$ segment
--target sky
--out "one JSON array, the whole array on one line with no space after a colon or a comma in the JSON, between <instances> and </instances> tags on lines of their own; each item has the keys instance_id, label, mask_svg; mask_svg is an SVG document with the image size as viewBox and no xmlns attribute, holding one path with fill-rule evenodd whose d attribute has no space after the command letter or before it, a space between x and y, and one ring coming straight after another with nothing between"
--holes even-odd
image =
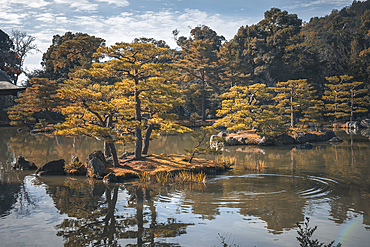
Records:
<instances>
[{"instance_id":1,"label":"sky","mask_svg":"<svg viewBox=\"0 0 370 247\"><path fill-rule=\"evenodd\" d=\"M0 29L10 35L12 30L22 31L36 38L35 42L40 52L28 55L25 61L25 67L27 71L41 68L40 62L43 54L51 44L53 36L57 34L62 35L69 31L74 33L79 32L105 39L108 46L118 42L130 42L135 38L144 37L164 40L172 48L176 48L172 33L173 29L178 29L181 36L189 36L191 29L199 25L206 25L228 40L232 39L241 26L252 25L257 23L264 18L264 12L274 7L286 11L290 14L295 14L304 21L309 21L311 17L319 17L327 15L334 9L339 9L351 5L352 0L221 0L82 0L0 0L1 13L0 18Z\"/></svg>"}]
</instances>

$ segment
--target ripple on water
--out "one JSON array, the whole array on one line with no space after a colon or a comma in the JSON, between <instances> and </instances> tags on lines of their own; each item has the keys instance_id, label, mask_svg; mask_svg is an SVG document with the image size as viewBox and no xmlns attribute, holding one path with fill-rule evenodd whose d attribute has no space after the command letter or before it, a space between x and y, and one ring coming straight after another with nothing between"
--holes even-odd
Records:
<instances>
[{"instance_id":1,"label":"ripple on water","mask_svg":"<svg viewBox=\"0 0 370 247\"><path fill-rule=\"evenodd\" d=\"M242 200L254 200L257 198L264 198L268 197L272 200L277 197L282 200L285 197L298 197L304 199L321 199L326 197L331 192L338 183L338 182L332 179L314 176L281 175L277 174L244 174L246 175L221 176L216 178L212 181L208 182L216 184L218 183L229 184L230 190L218 198L216 203L223 204L229 204L238 203Z\"/></svg>"}]
</instances>

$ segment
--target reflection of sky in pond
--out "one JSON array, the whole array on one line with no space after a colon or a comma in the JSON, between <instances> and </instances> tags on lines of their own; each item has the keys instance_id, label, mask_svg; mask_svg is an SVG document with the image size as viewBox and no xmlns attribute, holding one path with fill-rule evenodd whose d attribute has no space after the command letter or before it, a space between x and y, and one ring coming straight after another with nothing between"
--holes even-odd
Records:
<instances>
[{"instance_id":1,"label":"reflection of sky in pond","mask_svg":"<svg viewBox=\"0 0 370 247\"><path fill-rule=\"evenodd\" d=\"M310 227L318 226L313 238L327 244L332 240L340 241L345 246L366 246L370 240L369 230L370 225L369 212L370 195L368 190L370 165L368 155L370 148L368 139L358 135L353 137L353 146L348 135L338 133L344 142L335 146L325 143L315 144L315 149L296 152L290 147L257 147L264 152L257 152L251 147L228 147L228 151L224 155L235 156L240 163L234 170L226 174L209 176L206 186L160 186L152 190L152 205L144 196L143 215L143 226L147 234L151 230L153 205L155 209L157 225L170 225L169 220L174 219L174 223L180 223L183 230L174 237L157 236L155 242L177 243L182 246L221 246L218 235L226 236L229 244L239 244L243 246L298 246L296 222L302 223L305 217L310 217ZM79 183L84 184L81 188L89 188L86 178L45 177L39 180L27 173L19 173L9 169L13 159L23 153L27 159L37 158L38 163L62 157L68 160L74 152L84 159L90 149L94 150L102 147L102 143L83 138L60 138L59 145L54 138L41 136L29 136L25 133L2 132L0 136L3 141L12 138L5 148L0 150L2 164L6 164L1 173L2 181L8 180L13 182L18 190L15 203L6 215L0 218L0 237L2 241L0 245L11 246L23 245L27 243L40 246L63 245L63 238L57 236L57 232L63 230L61 223L66 219L77 220L75 211L85 207L106 207L105 185L98 185L103 188L96 196L89 195L85 198L77 199L79 194L86 195L86 190L80 193L77 188ZM135 219L138 209L132 182L120 186L114 216L118 221L122 219ZM169 152L182 153L184 148L190 148L192 142L188 134L183 136L166 136L153 142L150 152L155 153ZM266 162L265 172L260 174L245 172L241 162L254 162L261 160ZM79 204L74 208L59 204L57 200L64 199L60 194L56 195L57 188L62 188ZM133 237L118 239L119 244L136 244L137 239ZM138 225L129 225L125 231L138 232ZM129 146L121 147L118 151L129 150ZM26 204L25 195L31 199L31 203ZM97 201L89 205L89 198ZM68 216L59 212L68 212ZM68 189L67 185L76 186ZM105 217L104 212L100 219Z\"/></svg>"}]
</instances>

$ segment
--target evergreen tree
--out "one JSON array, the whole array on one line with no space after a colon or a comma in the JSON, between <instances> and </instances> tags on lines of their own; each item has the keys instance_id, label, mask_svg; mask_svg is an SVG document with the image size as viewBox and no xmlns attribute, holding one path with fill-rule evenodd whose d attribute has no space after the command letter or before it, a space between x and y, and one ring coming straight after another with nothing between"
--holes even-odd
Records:
<instances>
[{"instance_id":1,"label":"evergreen tree","mask_svg":"<svg viewBox=\"0 0 370 247\"><path fill-rule=\"evenodd\" d=\"M285 113L290 114L290 126L293 127L295 126L295 118L297 117L297 113L302 113L304 116L304 120L312 119L315 115L316 118L321 109L322 104L315 95L316 92L311 85L308 84L306 79L300 79L298 80L291 80L284 82L278 82L274 89L277 94L274 99L277 103L277 107L285 108Z\"/></svg>"},{"instance_id":2,"label":"evergreen tree","mask_svg":"<svg viewBox=\"0 0 370 247\"><path fill-rule=\"evenodd\" d=\"M118 82L113 85L109 85L104 79L104 76L101 71L94 69L86 70L82 69L77 71L73 74L71 79L65 81L63 86L58 93L58 97L66 101L65 105L61 109L62 113L66 116L66 120L62 123L55 126L59 135L83 135L100 138L104 139L108 145L114 161L114 165L118 167L118 160L114 142L121 140L127 140L129 131L127 126L132 125L128 122L131 117L130 105L133 104L126 95L127 91L123 82Z\"/></svg>"},{"instance_id":3,"label":"evergreen tree","mask_svg":"<svg viewBox=\"0 0 370 247\"><path fill-rule=\"evenodd\" d=\"M352 82L353 76L344 75L339 77L335 76L325 78L329 83L324 85L328 88L322 98L332 103L326 104L328 111L326 114L328 116L334 116L334 122L338 118L349 117L350 121L354 121L354 114L359 113L365 113L369 110L365 107L369 105L368 89L363 88L363 82L353 81Z\"/></svg>"},{"instance_id":4,"label":"evergreen tree","mask_svg":"<svg viewBox=\"0 0 370 247\"><path fill-rule=\"evenodd\" d=\"M48 78L54 80L56 80L61 83L68 78L68 74L82 68L83 69L89 69L92 63L98 61L92 56L98 48L105 44L105 40L97 37L88 35L89 34L78 33L74 34L70 32L66 32L63 36L57 35L53 36L52 44L43 55L41 64L43 68L42 70L37 72L34 76Z\"/></svg>"},{"instance_id":5,"label":"evergreen tree","mask_svg":"<svg viewBox=\"0 0 370 247\"><path fill-rule=\"evenodd\" d=\"M54 123L52 116L51 117L52 112L58 112L58 108L61 104L60 100L56 97L57 91L59 87L57 83L44 78L34 78L30 81L30 85L24 92L20 93L19 98L14 100L17 104L12 107L8 109L8 116L11 120L10 125L21 125L23 124L32 129L34 124L35 124L39 121L44 122L47 120Z\"/></svg>"},{"instance_id":6,"label":"evergreen tree","mask_svg":"<svg viewBox=\"0 0 370 247\"><path fill-rule=\"evenodd\" d=\"M165 61L168 54L168 49L157 46L151 42L136 42L130 43L117 43L110 47L102 47L98 49L96 56L109 58L105 63L94 63L94 69L106 77L113 77L120 81L126 92L126 95L132 103L128 109L131 109L131 113L134 117L133 121L127 122L125 128L130 130L135 133L135 159L139 159L148 152L150 137L155 126L159 126L162 132L181 132L189 130L174 123L177 115L169 113L174 107L183 104L180 98L180 93L174 82L176 74L172 64L160 61ZM146 129L144 139L142 136L142 129Z\"/></svg>"},{"instance_id":7,"label":"evergreen tree","mask_svg":"<svg viewBox=\"0 0 370 247\"><path fill-rule=\"evenodd\" d=\"M217 55L218 57L217 66L218 64L220 70L219 75L223 85L222 84L224 91L226 88L226 86L232 87L235 86L240 86L248 84L250 75L250 69L246 66L244 64L242 60L238 51L237 43L234 40L229 42L225 42L220 49Z\"/></svg>"},{"instance_id":8,"label":"evergreen tree","mask_svg":"<svg viewBox=\"0 0 370 247\"><path fill-rule=\"evenodd\" d=\"M221 118L216 120L214 127L221 126L227 127L227 129L236 131L241 130L248 130L254 127L266 135L271 135L276 134L277 131L281 131L284 123L286 121L280 109L268 103L273 98L269 88L267 88L265 84L257 84L259 83L246 86L235 86L231 88L229 92L223 94L222 109L218 110L217 116Z\"/></svg>"},{"instance_id":9,"label":"evergreen tree","mask_svg":"<svg viewBox=\"0 0 370 247\"><path fill-rule=\"evenodd\" d=\"M181 74L180 83L186 99L187 108L193 108L195 112L199 108L202 110L198 111L202 117L202 121L206 121L207 104L210 104L210 97L212 93L216 95L218 79L217 52L225 39L223 36L218 36L216 32L206 26L199 26L191 30L191 37L187 38L182 36L177 38L178 32L176 29L173 32L178 45L181 47L181 51L174 62Z\"/></svg>"}]
</instances>

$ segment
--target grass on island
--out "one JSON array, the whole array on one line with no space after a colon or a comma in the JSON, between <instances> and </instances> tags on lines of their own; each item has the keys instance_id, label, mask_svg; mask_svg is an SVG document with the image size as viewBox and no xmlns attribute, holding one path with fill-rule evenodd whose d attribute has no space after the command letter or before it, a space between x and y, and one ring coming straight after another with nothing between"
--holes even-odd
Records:
<instances>
[{"instance_id":1,"label":"grass on island","mask_svg":"<svg viewBox=\"0 0 370 247\"><path fill-rule=\"evenodd\" d=\"M140 178L145 181L145 177L152 176L162 177L162 181L164 176L181 176L185 177L190 176L199 176L194 180L204 180L202 174L215 173L227 170L231 166L226 162L220 162L199 158L194 158L190 164L188 161L188 157L184 155L174 154L153 154L142 157L144 158L140 160L134 160L132 155L119 160L120 167L113 167L111 163L106 167L106 171L103 173L108 173L112 172L120 180L124 180L132 178ZM189 174L183 173L188 172ZM165 175L170 174L172 175Z\"/></svg>"}]
</instances>

